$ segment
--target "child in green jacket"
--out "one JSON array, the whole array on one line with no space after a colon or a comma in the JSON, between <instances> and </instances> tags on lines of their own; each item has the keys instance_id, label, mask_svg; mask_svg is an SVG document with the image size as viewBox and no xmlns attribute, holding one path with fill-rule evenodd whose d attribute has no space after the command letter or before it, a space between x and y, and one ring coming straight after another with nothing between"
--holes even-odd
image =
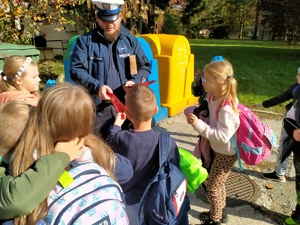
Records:
<instances>
[{"instance_id":1,"label":"child in green jacket","mask_svg":"<svg viewBox=\"0 0 300 225\"><path fill-rule=\"evenodd\" d=\"M26 125L30 112L30 106L25 103L16 101L12 101L0 105L0 219L5 220L31 213L34 208L48 196L49 192L53 189L64 170L68 166L70 161L74 159L83 152L83 139L80 140L77 138L68 142L58 142L55 146L55 153L46 155L37 160L30 168L19 176L15 177L8 175L8 163L10 159L11 151L16 144Z\"/></svg>"}]
</instances>

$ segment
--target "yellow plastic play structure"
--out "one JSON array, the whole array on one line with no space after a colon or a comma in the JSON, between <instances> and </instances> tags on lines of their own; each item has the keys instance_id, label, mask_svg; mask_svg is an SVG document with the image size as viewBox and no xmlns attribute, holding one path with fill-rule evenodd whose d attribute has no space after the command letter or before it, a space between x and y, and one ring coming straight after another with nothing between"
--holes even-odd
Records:
<instances>
[{"instance_id":1,"label":"yellow plastic play structure","mask_svg":"<svg viewBox=\"0 0 300 225\"><path fill-rule=\"evenodd\" d=\"M168 116L173 116L183 111L188 105L195 105L198 103L198 99L192 95L191 85L194 79L194 55L191 54L190 45L186 37L179 35L157 34L146 34L144 35L138 35L147 41L151 48L154 58L158 60L158 68L160 87L160 97L161 105L168 109Z\"/></svg>"}]
</instances>

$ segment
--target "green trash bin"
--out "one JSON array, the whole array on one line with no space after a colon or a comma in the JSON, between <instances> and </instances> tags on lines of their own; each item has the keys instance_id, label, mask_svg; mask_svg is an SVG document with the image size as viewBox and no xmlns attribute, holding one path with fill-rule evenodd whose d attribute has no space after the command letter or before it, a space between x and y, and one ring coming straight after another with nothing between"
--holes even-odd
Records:
<instances>
[{"instance_id":1,"label":"green trash bin","mask_svg":"<svg viewBox=\"0 0 300 225\"><path fill-rule=\"evenodd\" d=\"M30 57L34 60L33 61L37 63L39 59L40 53L40 51L35 48L37 47L30 45L20 45L8 43L0 43L0 70L2 70L3 69L4 61L5 58L12 55L21 55L26 57Z\"/></svg>"}]
</instances>

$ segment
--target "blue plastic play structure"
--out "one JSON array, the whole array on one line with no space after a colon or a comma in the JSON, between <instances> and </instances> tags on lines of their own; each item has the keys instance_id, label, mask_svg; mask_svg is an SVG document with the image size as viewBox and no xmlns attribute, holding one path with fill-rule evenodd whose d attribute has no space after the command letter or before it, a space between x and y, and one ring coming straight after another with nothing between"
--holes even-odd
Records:
<instances>
[{"instance_id":1,"label":"blue plastic play structure","mask_svg":"<svg viewBox=\"0 0 300 225\"><path fill-rule=\"evenodd\" d=\"M166 107L162 107L160 104L160 94L158 68L158 63L157 59L154 59L153 56L152 51L147 41L141 37L137 37L139 42L141 45L150 63L151 67L151 73L149 77L148 76L148 81L150 81L155 80L156 82L148 86L153 90L153 91L156 97L156 99L158 107L158 113L154 116L152 121L152 125L154 125L168 117L168 110ZM71 79L70 74L71 57L73 50L75 46L76 40L79 35L78 35L71 38L68 43L67 49L64 53L63 57L64 61L64 73L65 75L64 80L72 84L76 83Z\"/></svg>"},{"instance_id":2,"label":"blue plastic play structure","mask_svg":"<svg viewBox=\"0 0 300 225\"><path fill-rule=\"evenodd\" d=\"M154 59L153 56L152 51L147 41L141 37L137 37L151 65L151 73L149 77L148 78L149 81L154 80L156 80L157 81L149 86L152 89L155 94L158 107L158 113L153 117L153 121L152 122L154 125L166 118L168 117L168 111L166 107L162 107L160 104L160 88L159 84L158 67L158 63L157 59Z\"/></svg>"}]
</instances>

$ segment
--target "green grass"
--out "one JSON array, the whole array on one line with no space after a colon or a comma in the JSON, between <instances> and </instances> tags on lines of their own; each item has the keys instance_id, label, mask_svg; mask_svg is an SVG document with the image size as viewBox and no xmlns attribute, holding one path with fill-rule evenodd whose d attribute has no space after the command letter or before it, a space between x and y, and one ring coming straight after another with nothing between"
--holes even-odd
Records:
<instances>
[{"instance_id":1,"label":"green grass","mask_svg":"<svg viewBox=\"0 0 300 225\"><path fill-rule=\"evenodd\" d=\"M40 85L40 89L43 90L45 84L48 79L55 79L55 81L60 74L64 75L64 69L63 60L61 59L55 59L53 60L48 60L40 61L38 64L41 81Z\"/></svg>"},{"instance_id":2,"label":"green grass","mask_svg":"<svg viewBox=\"0 0 300 225\"><path fill-rule=\"evenodd\" d=\"M214 55L221 55L230 61L234 68L235 77L238 82L238 96L241 103L250 106L277 95L283 91L296 81L297 69L300 65L300 46L294 45L289 45L285 42L255 41L245 40L223 40L201 39L189 40L191 47L191 51L195 58L195 68L203 70L205 66L211 59ZM282 106L278 106L271 108L272 111L284 113L284 103Z\"/></svg>"}]
</instances>

